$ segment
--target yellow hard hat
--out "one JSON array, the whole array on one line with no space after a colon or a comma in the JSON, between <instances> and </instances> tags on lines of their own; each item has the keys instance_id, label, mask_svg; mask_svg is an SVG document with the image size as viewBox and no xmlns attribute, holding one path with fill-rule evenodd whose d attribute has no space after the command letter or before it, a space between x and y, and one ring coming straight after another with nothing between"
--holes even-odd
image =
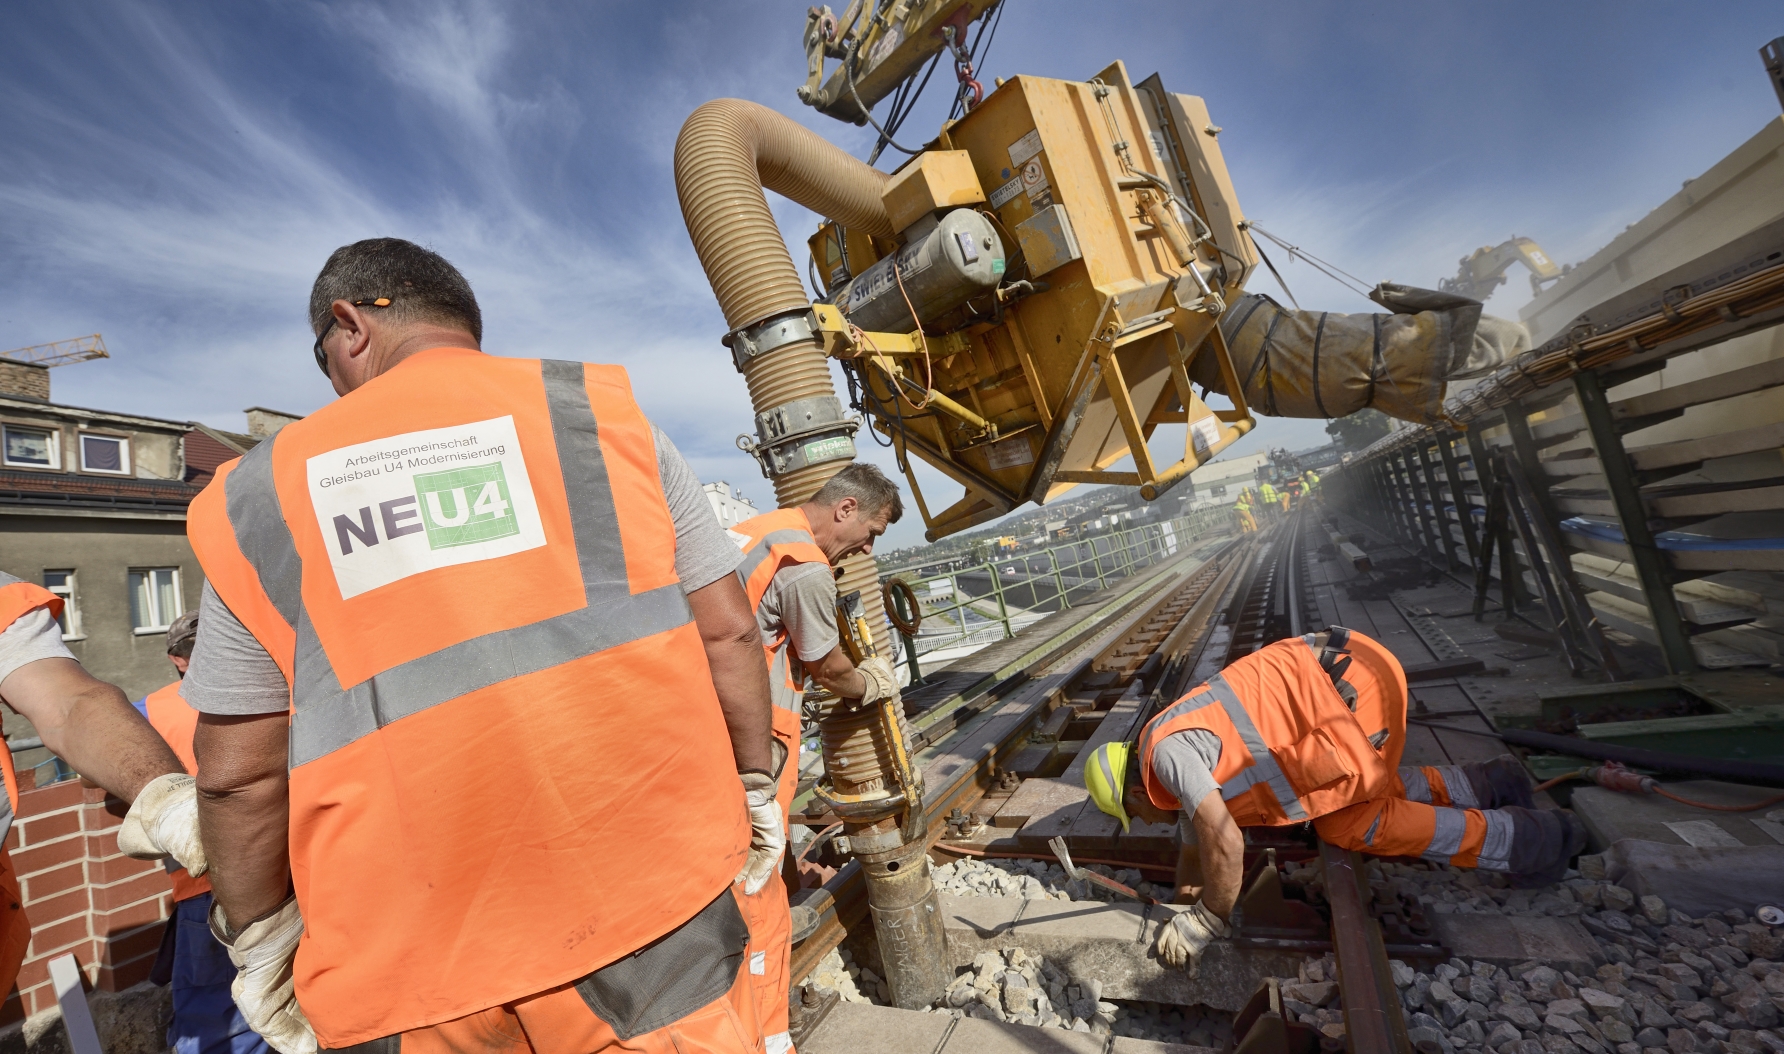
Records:
<instances>
[{"instance_id":1,"label":"yellow hard hat","mask_svg":"<svg viewBox=\"0 0 1784 1054\"><path fill-rule=\"evenodd\" d=\"M1095 748L1091 753L1084 770L1084 781L1091 800L1100 810L1120 821L1124 832L1128 831L1130 820L1123 803L1126 775L1132 753L1130 744L1123 742L1110 742Z\"/></svg>"}]
</instances>

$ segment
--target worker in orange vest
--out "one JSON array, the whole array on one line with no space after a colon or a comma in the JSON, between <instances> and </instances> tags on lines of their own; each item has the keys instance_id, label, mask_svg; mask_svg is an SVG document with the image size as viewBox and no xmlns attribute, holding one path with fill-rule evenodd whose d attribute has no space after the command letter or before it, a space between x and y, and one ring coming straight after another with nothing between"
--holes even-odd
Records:
<instances>
[{"instance_id":1,"label":"worker in orange vest","mask_svg":"<svg viewBox=\"0 0 1784 1054\"><path fill-rule=\"evenodd\" d=\"M210 880L178 868L170 873L175 903L152 979L171 988L173 1007L167 1034L168 1047L176 1054L267 1054L268 1044L251 1030L229 991L236 972L225 948L209 930L208 919L212 903ZM195 609L176 618L167 632L167 654L179 678L134 704L190 773L196 771L192 745L199 714L179 695L196 637L198 613Z\"/></svg>"},{"instance_id":2,"label":"worker in orange vest","mask_svg":"<svg viewBox=\"0 0 1784 1054\"><path fill-rule=\"evenodd\" d=\"M857 667L841 647L836 615L838 592L832 568L856 553L871 553L874 541L904 512L897 486L875 466L857 461L840 470L804 505L767 512L740 523L731 531L745 557L738 571L756 615L770 671L776 743L787 759L780 772L777 799L785 820L797 790L804 681L807 676L839 698L866 705L899 695L894 673L887 659L874 655ZM786 887L777 876L749 905L759 912L751 931L765 933L771 942L756 986L766 1054L782 1054L793 1049L787 1026L791 944L815 929L816 915L806 906L789 912Z\"/></svg>"},{"instance_id":3,"label":"worker in orange vest","mask_svg":"<svg viewBox=\"0 0 1784 1054\"><path fill-rule=\"evenodd\" d=\"M152 858L170 855L194 873L203 874L207 864L199 838L195 787L175 756L131 706L121 690L90 675L65 646L61 619L65 600L46 589L0 571L0 700L31 722L44 746L111 794L133 804L119 833L120 848L129 854ZM0 995L13 988L32 934L9 853L0 852ZM0 820L0 841L7 835L19 808L20 787L9 750L0 745L0 772L6 793Z\"/></svg>"},{"instance_id":4,"label":"worker in orange vest","mask_svg":"<svg viewBox=\"0 0 1784 1054\"><path fill-rule=\"evenodd\" d=\"M1557 883L1586 840L1584 826L1568 811L1535 809L1531 782L1520 764L1508 755L1483 764L1399 768L1405 737L1407 691L1404 670L1388 649L1360 633L1334 626L1324 633L1284 639L1246 656L1153 717L1140 732L1136 746L1115 742L1095 749L1084 776L1093 802L1127 826L1131 818L1178 825L1182 844L1178 866L1178 902L1192 905L1161 930L1156 949L1170 964L1195 966L1211 941L1231 935L1229 920L1242 880L1243 826L1289 826L1311 821L1321 837L1339 847L1387 857L1417 857L1451 866L1500 871L1522 886Z\"/></svg>"},{"instance_id":5,"label":"worker in orange vest","mask_svg":"<svg viewBox=\"0 0 1784 1054\"><path fill-rule=\"evenodd\" d=\"M184 696L200 713L195 745L215 900L210 922L240 971L233 992L251 1026L284 1054L371 1044L462 1051L757 1051L759 1033L745 965L755 947L738 900L763 888L779 863L786 835L774 798L770 693L758 628L735 569L742 556L720 528L692 471L636 405L624 370L614 366L484 355L478 303L463 275L433 251L384 237L337 249L316 279L309 308L317 361L341 398L225 465L191 507L188 531L208 580Z\"/></svg>"}]
</instances>

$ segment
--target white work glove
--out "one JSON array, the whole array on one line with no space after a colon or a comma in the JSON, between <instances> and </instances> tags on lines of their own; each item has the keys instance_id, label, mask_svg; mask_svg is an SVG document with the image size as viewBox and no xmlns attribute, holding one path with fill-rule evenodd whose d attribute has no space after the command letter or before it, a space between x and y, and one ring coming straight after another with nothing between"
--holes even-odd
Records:
<instances>
[{"instance_id":1,"label":"white work glove","mask_svg":"<svg viewBox=\"0 0 1784 1054\"><path fill-rule=\"evenodd\" d=\"M1199 971L1199 961L1206 947L1215 939L1231 937L1231 928L1198 902L1188 909L1175 915L1169 923L1161 928L1156 944L1156 950L1164 961L1175 968L1187 965L1189 977L1196 977Z\"/></svg>"},{"instance_id":2,"label":"white work glove","mask_svg":"<svg viewBox=\"0 0 1784 1054\"><path fill-rule=\"evenodd\" d=\"M318 1047L314 1032L294 994L293 960L305 925L294 896L286 900L276 911L252 922L232 937L227 936L227 925L220 905L214 904L209 918L213 935L226 946L230 959L239 972L231 986L232 996L248 1025L281 1054L316 1054Z\"/></svg>"},{"instance_id":3,"label":"white work glove","mask_svg":"<svg viewBox=\"0 0 1784 1054\"><path fill-rule=\"evenodd\" d=\"M764 887L779 865L780 859L785 850L787 838L776 796L777 782L771 777L758 771L739 774L745 788L752 831L747 861L733 882L743 882L745 895L755 895Z\"/></svg>"},{"instance_id":4,"label":"white work glove","mask_svg":"<svg viewBox=\"0 0 1784 1054\"><path fill-rule=\"evenodd\" d=\"M209 866L199 834L195 778L183 772L163 774L145 785L128 811L118 833L119 848L128 855L140 859L155 859L170 856L193 877L202 876Z\"/></svg>"},{"instance_id":5,"label":"white work glove","mask_svg":"<svg viewBox=\"0 0 1784 1054\"><path fill-rule=\"evenodd\" d=\"M869 705L888 698L897 698L899 694L896 677L890 664L885 658L874 656L863 660L857 669L866 683L865 692L861 699L861 706Z\"/></svg>"}]
</instances>

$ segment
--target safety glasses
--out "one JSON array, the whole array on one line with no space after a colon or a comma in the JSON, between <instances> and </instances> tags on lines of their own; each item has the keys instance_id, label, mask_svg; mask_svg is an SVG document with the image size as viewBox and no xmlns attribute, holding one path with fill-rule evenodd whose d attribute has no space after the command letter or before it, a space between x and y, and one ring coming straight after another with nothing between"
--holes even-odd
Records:
<instances>
[{"instance_id":1,"label":"safety glasses","mask_svg":"<svg viewBox=\"0 0 1784 1054\"><path fill-rule=\"evenodd\" d=\"M313 348L314 357L318 367L327 377L329 372L323 342L335 326L336 320L331 312L328 322L316 339ZM371 306L384 307L390 305L391 299L387 297L380 297L350 301L355 307Z\"/></svg>"}]
</instances>

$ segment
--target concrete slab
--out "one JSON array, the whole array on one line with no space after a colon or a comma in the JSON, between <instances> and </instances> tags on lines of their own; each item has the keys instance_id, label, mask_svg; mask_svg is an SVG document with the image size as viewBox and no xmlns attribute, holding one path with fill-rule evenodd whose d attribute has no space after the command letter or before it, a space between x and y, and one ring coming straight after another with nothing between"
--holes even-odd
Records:
<instances>
[{"instance_id":1,"label":"concrete slab","mask_svg":"<svg viewBox=\"0 0 1784 1054\"><path fill-rule=\"evenodd\" d=\"M1087 791L1080 785L1068 784L1056 779L1031 778L1023 780L1014 793L997 809L994 824L999 827L1023 827L1036 818L1063 815L1062 810L1068 810L1074 818L1088 797ZM1056 824L1063 834L1070 824L1062 825Z\"/></svg>"},{"instance_id":2,"label":"concrete slab","mask_svg":"<svg viewBox=\"0 0 1784 1054\"><path fill-rule=\"evenodd\" d=\"M1145 906L1135 902L1102 903L1098 902L1032 901L1015 927L1018 943L1040 950L1043 945L1090 940L1105 940L1121 943L1135 943L1140 939L1145 922Z\"/></svg>"},{"instance_id":3,"label":"concrete slab","mask_svg":"<svg viewBox=\"0 0 1784 1054\"><path fill-rule=\"evenodd\" d=\"M939 1049L955 1022L948 1015L925 1013L869 1004L838 1002L815 1029L800 1042L799 1049L803 1054L931 1054Z\"/></svg>"},{"instance_id":4,"label":"concrete slab","mask_svg":"<svg viewBox=\"0 0 1784 1054\"><path fill-rule=\"evenodd\" d=\"M1451 950L1453 955L1469 961L1484 961L1508 968L1532 960L1542 962L1559 970L1571 970L1577 974L1591 974L1604 959L1596 942L1575 918L1531 917L1482 914L1436 914L1429 916L1437 935Z\"/></svg>"},{"instance_id":5,"label":"concrete slab","mask_svg":"<svg viewBox=\"0 0 1784 1054\"><path fill-rule=\"evenodd\" d=\"M1114 1040L1109 1054L1217 1054L1219 1049L1189 1045L1136 1039L1129 1037L1119 1037Z\"/></svg>"},{"instance_id":6,"label":"concrete slab","mask_svg":"<svg viewBox=\"0 0 1784 1054\"><path fill-rule=\"evenodd\" d=\"M1640 896L1658 895L1669 905L1694 916L1735 908L1750 912L1759 904L1778 903L1781 876L1784 872L1784 845L1721 847L1700 847L1668 845L1629 838L1613 844L1604 855L1607 877Z\"/></svg>"},{"instance_id":7,"label":"concrete slab","mask_svg":"<svg viewBox=\"0 0 1784 1054\"><path fill-rule=\"evenodd\" d=\"M1018 919L1032 902L1020 898L959 896L940 893L945 934L948 940L950 959L955 966L968 965L981 950L1000 950L1016 944L1015 931Z\"/></svg>"},{"instance_id":8,"label":"concrete slab","mask_svg":"<svg viewBox=\"0 0 1784 1054\"><path fill-rule=\"evenodd\" d=\"M1102 1054L1108 1042L1107 1037L1056 1029L1050 1029L969 1018L964 1018L954 1022L954 1026L939 1054L1019 1054L1026 1051L1035 1054Z\"/></svg>"},{"instance_id":9,"label":"concrete slab","mask_svg":"<svg viewBox=\"0 0 1784 1054\"><path fill-rule=\"evenodd\" d=\"M1592 838L1592 851L1600 851L1625 838L1678 846L1707 841L1697 833L1689 840L1670 824L1712 824L1728 835L1734 844L1749 846L1776 846L1769 832L1753 822L1755 817L1764 819L1764 812L1747 814L1706 812L1656 795L1637 795L1617 792L1595 786L1581 786L1573 791L1571 806L1586 826ZM1707 780L1667 783L1668 792L1709 804L1730 805L1750 804L1776 794L1778 790ZM1684 833L1692 833L1693 827L1687 826Z\"/></svg>"}]
</instances>

